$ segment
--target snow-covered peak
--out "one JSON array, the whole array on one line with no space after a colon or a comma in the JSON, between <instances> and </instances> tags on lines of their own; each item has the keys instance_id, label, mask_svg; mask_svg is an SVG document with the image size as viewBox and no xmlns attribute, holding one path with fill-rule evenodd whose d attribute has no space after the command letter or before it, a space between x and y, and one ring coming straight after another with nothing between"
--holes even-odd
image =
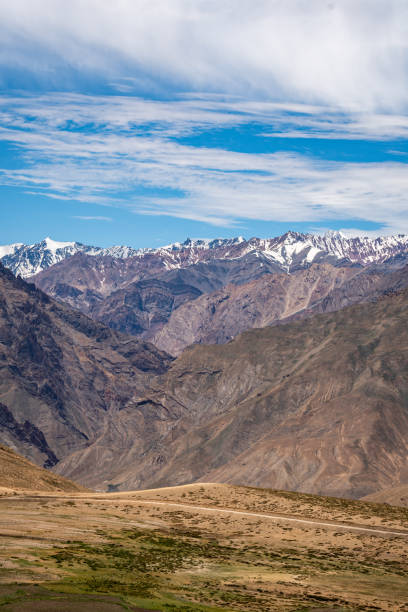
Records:
<instances>
[{"instance_id":1,"label":"snow-covered peak","mask_svg":"<svg viewBox=\"0 0 408 612\"><path fill-rule=\"evenodd\" d=\"M212 239L198 238L194 239L188 238L183 242L176 242L156 248L151 248L141 249L137 252L142 253L150 252L148 253L167 251L177 251L189 249L212 249L229 246L247 241L241 236L228 239L220 238Z\"/></svg>"},{"instance_id":2,"label":"snow-covered peak","mask_svg":"<svg viewBox=\"0 0 408 612\"><path fill-rule=\"evenodd\" d=\"M23 246L23 243L13 243L15 244L4 245L0 246L0 260L5 256L13 254L16 250L22 246Z\"/></svg>"},{"instance_id":3,"label":"snow-covered peak","mask_svg":"<svg viewBox=\"0 0 408 612\"><path fill-rule=\"evenodd\" d=\"M66 242L56 241L48 237L42 241L32 245L16 244L0 246L0 258L3 264L8 267L17 275L27 278L79 252L92 256L109 256L117 259L138 258L142 266L144 258L157 258L159 265L166 269L182 268L202 261L237 259L251 253L259 254L275 264L283 271L290 272L296 268L309 265L314 262L343 260L364 265L372 263L380 263L393 256L408 252L408 235L387 236L375 238L365 237L348 237L339 231L329 231L322 235L316 234L306 234L290 231L278 237L267 239L253 238L246 240L242 237L227 239L188 239L181 243L177 242L157 248L134 249L127 246L115 246L107 248L94 247L75 242Z\"/></svg>"},{"instance_id":4,"label":"snow-covered peak","mask_svg":"<svg viewBox=\"0 0 408 612\"><path fill-rule=\"evenodd\" d=\"M39 244L44 244L47 249L55 253L57 250L69 248L74 248L76 243L74 242L65 242L55 241L50 238L51 237L47 237ZM37 246L35 245L29 245L32 246Z\"/></svg>"},{"instance_id":5,"label":"snow-covered peak","mask_svg":"<svg viewBox=\"0 0 408 612\"><path fill-rule=\"evenodd\" d=\"M314 246L333 255L339 259L344 258L352 262L358 263L365 265L372 263L380 263L393 256L408 250L408 235L382 236L376 238L364 237L348 237L340 232L328 232L322 236L316 235L309 235L314 245Z\"/></svg>"},{"instance_id":6,"label":"snow-covered peak","mask_svg":"<svg viewBox=\"0 0 408 612\"><path fill-rule=\"evenodd\" d=\"M104 248L94 248L93 252L89 252L86 254L94 255L111 256L109 257L124 259L137 255L139 251L132 248L128 246L115 245L115 246Z\"/></svg>"},{"instance_id":7,"label":"snow-covered peak","mask_svg":"<svg viewBox=\"0 0 408 612\"><path fill-rule=\"evenodd\" d=\"M94 247L91 247L74 242L64 242L52 240L49 236L39 243L28 245L21 244L15 245L15 249L10 249L4 254L0 254L1 261L7 267L12 270L15 275L27 278L42 271L47 268L80 251L87 252L91 252L95 251Z\"/></svg>"},{"instance_id":8,"label":"snow-covered peak","mask_svg":"<svg viewBox=\"0 0 408 612\"><path fill-rule=\"evenodd\" d=\"M347 235L342 232L338 230L328 230L324 233L324 237L327 239L331 239L338 240L347 239Z\"/></svg>"}]
</instances>

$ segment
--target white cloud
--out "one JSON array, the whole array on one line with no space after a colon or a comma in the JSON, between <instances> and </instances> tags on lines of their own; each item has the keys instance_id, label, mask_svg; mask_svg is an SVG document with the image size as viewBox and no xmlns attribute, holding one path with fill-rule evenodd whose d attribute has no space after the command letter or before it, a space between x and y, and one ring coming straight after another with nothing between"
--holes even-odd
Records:
<instances>
[{"instance_id":1,"label":"white cloud","mask_svg":"<svg viewBox=\"0 0 408 612\"><path fill-rule=\"evenodd\" d=\"M408 105L408 2L402 0L255 0L88 0L0 0L0 36L2 40L0 63L4 70L28 70L38 79L61 88L69 71L81 74L95 73L109 82L116 81L121 91L134 87L168 91L170 85L176 91L191 90L243 94L270 100L313 103L363 110L406 110Z\"/></svg>"},{"instance_id":2,"label":"white cloud","mask_svg":"<svg viewBox=\"0 0 408 612\"><path fill-rule=\"evenodd\" d=\"M380 140L408 139L408 116L396 113L379 113L356 111L345 112L338 108L303 104L281 103L250 100L239 97L229 97L206 94L192 94L180 96L171 101L160 101L129 96L95 96L66 93L24 97L0 96L0 130L5 138L9 130L23 130L29 133L42 124L45 128L44 139L51 128L66 131L69 126L79 129L92 127L100 132L105 130L129 132L135 128L144 133L170 137L186 135L200 130L230 127L251 124L260 124L260 135L267 137L349 139ZM15 131L11 134L18 140L18 135ZM28 136L22 134L20 139L25 140Z\"/></svg>"},{"instance_id":3,"label":"white cloud","mask_svg":"<svg viewBox=\"0 0 408 612\"><path fill-rule=\"evenodd\" d=\"M111 217L101 216L84 216L79 215L71 217L73 218L81 220L90 221L104 221L111 222L113 219Z\"/></svg>"},{"instance_id":4,"label":"white cloud","mask_svg":"<svg viewBox=\"0 0 408 612\"><path fill-rule=\"evenodd\" d=\"M236 99L230 107L217 97L206 99L204 108L200 97L173 103L148 102L130 98L100 99L68 95L5 101L0 110L5 126L0 131L0 139L11 141L21 150L23 168L0 170L0 180L3 184L18 185L51 197L126 207L137 212L156 215L165 214L223 225L238 223L243 219L314 223L335 220L368 220L383 225L383 233L408 231L407 199L408 181L407 165L401 162L375 163L345 163L324 161L290 153L252 154L180 144L169 136L229 124L256 120L266 124L272 115L288 123L287 110L305 115L317 125L321 108L245 103ZM292 123L297 124L298 115L291 114ZM365 124L372 126L376 122L370 117ZM354 119L345 123L348 131ZM155 123L146 132L146 123Z\"/></svg>"}]
</instances>

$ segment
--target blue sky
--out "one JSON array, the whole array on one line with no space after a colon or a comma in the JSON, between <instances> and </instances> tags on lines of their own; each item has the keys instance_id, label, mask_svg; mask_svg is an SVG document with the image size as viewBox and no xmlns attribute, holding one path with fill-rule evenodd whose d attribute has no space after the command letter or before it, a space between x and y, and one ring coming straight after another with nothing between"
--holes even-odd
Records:
<instances>
[{"instance_id":1,"label":"blue sky","mask_svg":"<svg viewBox=\"0 0 408 612\"><path fill-rule=\"evenodd\" d=\"M339 229L351 234L408 233L408 4L403 0L289 0L117 0L71 0L69 5L59 0L0 0L0 243L35 242L48 235L57 240L75 240L96 245L127 244L134 247L155 246L191 237L274 236L290 229L301 231Z\"/></svg>"}]
</instances>

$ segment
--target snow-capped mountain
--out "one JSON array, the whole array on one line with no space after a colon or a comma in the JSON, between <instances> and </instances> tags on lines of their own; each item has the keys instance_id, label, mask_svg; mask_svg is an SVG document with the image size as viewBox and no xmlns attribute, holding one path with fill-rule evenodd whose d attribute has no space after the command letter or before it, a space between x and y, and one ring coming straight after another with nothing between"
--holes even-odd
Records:
<instances>
[{"instance_id":1,"label":"snow-capped mountain","mask_svg":"<svg viewBox=\"0 0 408 612\"><path fill-rule=\"evenodd\" d=\"M380 263L391 257L408 251L408 235L387 236L375 238L362 237L350 238L337 231L328 231L324 235L314 234L304 234L290 231L280 236L268 239L252 238L246 241L242 236L230 239L198 240L187 239L184 243L176 243L155 249L142 249L135 252L135 256L157 255L165 260L166 268L177 268L212 259L236 259L252 253L266 259L280 267L284 271L289 272L294 269L307 266L314 262L343 260L364 265L375 263Z\"/></svg>"},{"instance_id":2,"label":"snow-capped mountain","mask_svg":"<svg viewBox=\"0 0 408 612\"><path fill-rule=\"evenodd\" d=\"M346 258L353 262L357 262L366 265L372 263L380 263L393 256L408 251L408 235L381 236L376 238L360 237L348 238L340 232L333 231L329 231L322 235L311 235L314 246L325 250L339 258Z\"/></svg>"},{"instance_id":3,"label":"snow-capped mountain","mask_svg":"<svg viewBox=\"0 0 408 612\"><path fill-rule=\"evenodd\" d=\"M57 242L48 237L36 244L30 245L19 244L0 247L0 257L3 264L7 267L12 270L15 275L25 278L29 277L57 263L79 251L89 252L93 252L94 248L74 242Z\"/></svg>"},{"instance_id":4,"label":"snow-capped mountain","mask_svg":"<svg viewBox=\"0 0 408 612\"><path fill-rule=\"evenodd\" d=\"M42 241L32 245L16 244L0 246L0 259L4 265L12 270L15 275L28 278L79 252L94 256L108 256L118 259L136 258L147 261L156 258L160 259L164 269L183 268L201 261L237 259L251 253L274 263L283 271L289 272L294 269L325 260L345 260L363 265L374 263L380 263L393 256L408 252L408 235L387 236L375 238L362 237L350 238L339 232L330 231L323 235L290 232L278 237L267 239L253 238L246 240L242 237L227 239L188 239L182 243L178 242L157 248L134 249L127 246L115 246L104 248L86 245L76 242L57 242L48 237Z\"/></svg>"},{"instance_id":5,"label":"snow-capped mountain","mask_svg":"<svg viewBox=\"0 0 408 612\"><path fill-rule=\"evenodd\" d=\"M48 237L40 242L30 245L26 245L19 243L8 245L0 246L0 259L5 266L12 270L15 275L25 278L30 277L75 254L81 252L91 255L105 255L122 259L135 255L137 251L125 246L115 246L107 248L103 248L86 245L76 242L65 242L55 241Z\"/></svg>"},{"instance_id":6,"label":"snow-capped mountain","mask_svg":"<svg viewBox=\"0 0 408 612\"><path fill-rule=\"evenodd\" d=\"M23 243L15 243L13 244L0 246L0 260L4 258L6 256L14 254L17 249L23 246Z\"/></svg>"},{"instance_id":7,"label":"snow-capped mountain","mask_svg":"<svg viewBox=\"0 0 408 612\"><path fill-rule=\"evenodd\" d=\"M359 237L349 238L340 232L336 231L328 231L324 235L314 234L305 234L290 232L276 238L268 239L253 238L248 241L248 246L255 250L262 252L265 256L281 265L284 270L289 271L294 267L307 265L313 262L318 262L330 256L338 260L345 260L363 265L374 263L380 263L394 256L408 251L408 235L402 235L378 237L374 239L366 237Z\"/></svg>"},{"instance_id":8,"label":"snow-capped mountain","mask_svg":"<svg viewBox=\"0 0 408 612\"><path fill-rule=\"evenodd\" d=\"M118 245L105 248L86 245L78 242L65 242L55 241L48 237L38 243L27 245L20 243L0 246L0 261L17 276L28 278L58 263L79 252L94 256L108 256L117 259L126 259L130 257L144 258L151 256L161 256L166 260L164 267L171 268L198 262L205 251L228 247L245 242L242 237L230 239L220 239L210 240L200 239L194 240L188 239L183 243L178 242L158 248L149 248L135 249L131 247Z\"/></svg>"}]
</instances>

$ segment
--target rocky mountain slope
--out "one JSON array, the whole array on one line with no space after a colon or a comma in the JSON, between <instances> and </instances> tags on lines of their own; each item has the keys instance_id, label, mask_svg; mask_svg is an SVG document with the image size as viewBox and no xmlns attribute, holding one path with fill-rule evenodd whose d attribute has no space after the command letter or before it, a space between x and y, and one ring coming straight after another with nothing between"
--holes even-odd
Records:
<instances>
[{"instance_id":1,"label":"rocky mountain slope","mask_svg":"<svg viewBox=\"0 0 408 612\"><path fill-rule=\"evenodd\" d=\"M0 489L15 490L23 489L33 491L66 492L85 492L86 489L77 484L49 471L39 467L34 464L5 446L0 445Z\"/></svg>"},{"instance_id":2,"label":"rocky mountain slope","mask_svg":"<svg viewBox=\"0 0 408 612\"><path fill-rule=\"evenodd\" d=\"M149 338L167 321L173 311L186 301L190 301L205 293L210 293L230 283L239 284L266 274L280 273L281 269L275 264L256 253L251 252L237 259L203 261L180 268L167 269L163 259L150 255L140 258L131 258L121 260L106 256L90 256L80 253L31 278L39 287L55 299L64 302L97 320L102 321L114 329L127 333Z\"/></svg>"},{"instance_id":3,"label":"rocky mountain slope","mask_svg":"<svg viewBox=\"0 0 408 612\"><path fill-rule=\"evenodd\" d=\"M404 236L375 239L348 239L338 233L331 232L323 236L305 235L289 232L283 236L268 240L236 238L231 240L189 241L154 250L143 249L126 258L79 252L33 277L34 282L49 295L76 308L116 330L151 340L166 351L177 354L189 343L223 342L249 328L271 324L290 316L337 309L349 304L366 299L394 286L388 277L392 260L402 267L407 259L407 242ZM378 282L378 290L370 289L365 296L365 288L374 285L374 276ZM361 270L375 267L374 271L360 274ZM279 275L279 281L271 280L271 275ZM350 284L342 281L352 277L354 281ZM241 289L232 285L246 285ZM312 265L315 273L308 271ZM310 291L313 283L317 289Z\"/></svg>"},{"instance_id":4,"label":"rocky mountain slope","mask_svg":"<svg viewBox=\"0 0 408 612\"><path fill-rule=\"evenodd\" d=\"M121 414L122 423L127 422L130 429L133 414L139 412L146 418L159 415L163 420L161 435L145 439L142 453L138 443L125 454L116 454L115 464L99 466L98 459L109 451L111 439L107 432L85 450L64 459L56 468L59 472L92 486L106 479L113 488L130 489L196 481L237 483L354 497L360 497L383 488L408 482L408 415L406 399L408 395L408 292L386 296L377 302L354 306L332 314L320 315L298 323L247 331L228 344L190 347L178 358L164 375L152 381L151 391L136 398ZM92 475L88 465L95 466Z\"/></svg>"},{"instance_id":5,"label":"rocky mountain slope","mask_svg":"<svg viewBox=\"0 0 408 612\"><path fill-rule=\"evenodd\" d=\"M127 404L132 396L148 388L150 376L166 371L172 359L147 343L123 336L71 309L55 302L34 286L16 278L0 264L0 433L2 442L41 465L52 467L62 458L78 449L85 449Z\"/></svg>"},{"instance_id":6,"label":"rocky mountain slope","mask_svg":"<svg viewBox=\"0 0 408 612\"><path fill-rule=\"evenodd\" d=\"M266 259L260 259L258 254L250 253L240 258L231 260L202 262L180 269L173 269L165 272L139 267L140 261L132 257L125 262L127 273L123 276L117 276L118 269L123 271L123 266L111 258L95 258L80 254L49 269L33 279L50 295L79 309L116 330L148 339L163 350L176 355L191 343L224 343L244 330L278 323L293 317L306 317L318 312L334 311L354 303L370 299L387 291L408 286L407 258L401 254L381 264L372 264L364 267L342 260L335 265L329 263L315 264L294 271L290 274L284 273ZM139 280L127 283L131 268L134 275L145 276ZM106 295L106 288L114 284L123 285ZM70 278L67 284L57 281L63 275ZM100 274L95 274L95 263Z\"/></svg>"},{"instance_id":7,"label":"rocky mountain slope","mask_svg":"<svg viewBox=\"0 0 408 612\"><path fill-rule=\"evenodd\" d=\"M385 488L408 483L408 377L408 292L390 293L378 300L290 324L251 330L222 345L197 345L184 351L175 361L148 343L126 337L49 298L39 290L0 267L0 440L23 454L84 485L104 489L128 489L198 481L215 481L359 497Z\"/></svg>"},{"instance_id":8,"label":"rocky mountain slope","mask_svg":"<svg viewBox=\"0 0 408 612\"><path fill-rule=\"evenodd\" d=\"M88 300L87 314L117 330L149 339L166 324L172 313L185 304L196 300L199 296L211 293L229 283L240 284L254 278L278 272L275 265L266 262L264 266L260 266L259 259L251 253L237 260L201 262L181 269L174 269L128 284L124 287L115 291L103 299ZM75 300L79 307L83 310L83 303L80 297Z\"/></svg>"},{"instance_id":9,"label":"rocky mountain slope","mask_svg":"<svg viewBox=\"0 0 408 612\"><path fill-rule=\"evenodd\" d=\"M408 287L408 265L403 261L388 260L385 264L373 264L367 267L355 266L333 266L329 264L312 264L307 270L298 270L290 274L264 275L250 282L237 286L232 284L210 294L205 294L194 300L187 301L172 311L166 322L156 332L152 329L143 334L158 347L178 356L189 344L223 344L245 330L283 323L295 319L306 318L319 313L336 311L353 304L371 300L387 292ZM111 325L108 318L106 322Z\"/></svg>"}]
</instances>

